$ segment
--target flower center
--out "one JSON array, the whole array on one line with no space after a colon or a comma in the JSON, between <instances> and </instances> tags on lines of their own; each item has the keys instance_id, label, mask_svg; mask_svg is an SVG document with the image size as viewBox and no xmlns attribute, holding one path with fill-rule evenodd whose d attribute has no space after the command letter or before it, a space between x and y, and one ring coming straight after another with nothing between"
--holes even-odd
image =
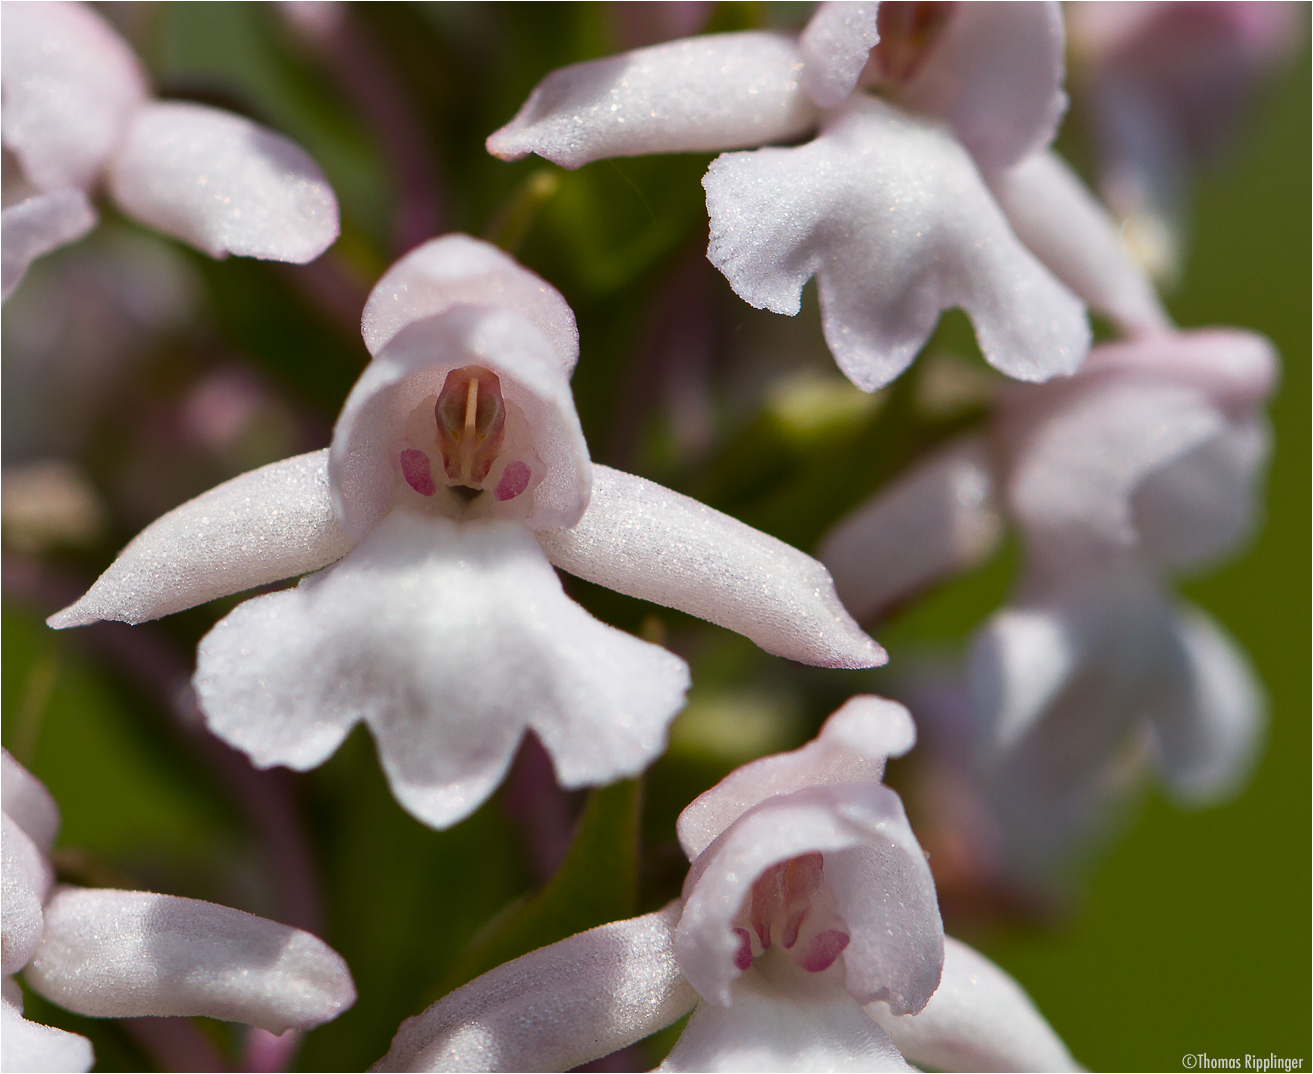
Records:
<instances>
[{"instance_id":1,"label":"flower center","mask_svg":"<svg viewBox=\"0 0 1313 1074\"><path fill-rule=\"evenodd\" d=\"M499 376L478 365L450 370L440 393L421 402L407 419L404 438L393 447L394 467L410 491L436 503L442 514L465 518L482 501L490 513L505 514L498 504L517 511L532 500L522 495L542 480L544 469L530 441L527 424L516 406L505 401Z\"/></svg>"},{"instance_id":2,"label":"flower center","mask_svg":"<svg viewBox=\"0 0 1313 1074\"><path fill-rule=\"evenodd\" d=\"M872 57L879 69L881 80L888 84L897 85L906 83L918 72L953 12L954 3L897 0L880 4L877 15L877 24L880 40L872 50Z\"/></svg>"},{"instance_id":3,"label":"flower center","mask_svg":"<svg viewBox=\"0 0 1313 1074\"><path fill-rule=\"evenodd\" d=\"M824 859L821 853L813 852L780 863L766 870L753 885L750 898L738 917L742 924L734 929L741 942L734 961L740 970L748 969L754 960L775 944L787 951L795 963L808 972L820 972L830 967L848 945L851 935L839 915L833 897L824 883Z\"/></svg>"}]
</instances>

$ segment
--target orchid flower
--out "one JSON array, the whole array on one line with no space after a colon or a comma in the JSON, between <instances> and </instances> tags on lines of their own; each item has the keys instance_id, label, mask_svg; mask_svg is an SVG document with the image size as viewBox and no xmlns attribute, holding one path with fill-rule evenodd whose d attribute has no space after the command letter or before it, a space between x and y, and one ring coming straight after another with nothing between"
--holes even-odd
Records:
<instances>
[{"instance_id":1,"label":"orchid flower","mask_svg":"<svg viewBox=\"0 0 1313 1074\"><path fill-rule=\"evenodd\" d=\"M10 976L22 970L29 985L43 997L65 1008L91 1017L206 1016L251 1024L278 1035L290 1028L307 1030L335 1018L357 998L347 965L335 951L307 932L209 902L152 893L57 886L48 853L60 825L59 809L42 783L3 750L3 1054L0 1064L7 1071L86 1071L93 1061L91 1044L85 1037L23 1019L21 991Z\"/></svg>"},{"instance_id":2,"label":"orchid flower","mask_svg":"<svg viewBox=\"0 0 1313 1074\"><path fill-rule=\"evenodd\" d=\"M824 336L842 371L859 387L870 392L893 379L912 361L945 309L961 305L972 319L984 357L1010 376L1035 382L1076 370L1090 346L1082 304L1018 240L987 184L1049 143L1064 110L1062 21L1057 4L822 3L799 39L759 31L694 37L560 69L545 77L513 120L488 138L489 152L512 161L533 152L570 169L605 157L760 147L816 135L803 145L725 154L713 162L704 180L710 223L709 257L740 297L755 307L796 316L805 281L817 276Z\"/></svg>"},{"instance_id":3,"label":"orchid flower","mask_svg":"<svg viewBox=\"0 0 1313 1074\"><path fill-rule=\"evenodd\" d=\"M995 806L1009 852L1026 872L1044 867L1095 830L1148 762L1159 770L1178 799L1195 804L1223 797L1241 785L1256 756L1263 729L1263 697L1244 653L1202 610L1173 601L1162 588L1167 573L1213 561L1245 536L1255 515L1254 489L1267 457L1269 436L1259 409L1275 384L1276 358L1268 342L1248 332L1217 329L1154 335L1096 349L1075 378L1039 387L1014 386L1002 393L989 438L955 444L850 516L824 542L821 553L851 610L866 619L902 596L900 563L909 563L908 580L916 584L974 561L979 552L969 539L995 511L1006 511L1023 533L1027 563L1016 602L994 615L973 641L968 680L969 735L978 743L972 765ZM934 707L917 711L923 719L963 721ZM960 495L964 480L981 491L973 498Z\"/></svg>"},{"instance_id":4,"label":"orchid flower","mask_svg":"<svg viewBox=\"0 0 1313 1074\"><path fill-rule=\"evenodd\" d=\"M345 403L329 448L245 474L168 513L134 540L81 600L49 620L57 629L106 618L138 623L230 593L312 571L296 588L251 599L224 618L200 643L195 688L210 729L264 767L279 764L303 770L326 761L357 721L370 726L397 800L424 823L444 828L473 812L500 781L526 728L543 740L564 786L603 784L641 771L662 751L669 722L683 705L688 669L675 655L595 620L565 596L552 564L588 580L734 628L774 654L828 667L867 667L884 661L883 650L842 610L824 567L779 541L644 479L591 464L568 386L579 348L573 315L560 294L493 246L454 234L425 244L398 262L376 285L364 312L363 335L374 356Z\"/></svg>"},{"instance_id":5,"label":"orchid flower","mask_svg":"<svg viewBox=\"0 0 1313 1074\"><path fill-rule=\"evenodd\" d=\"M159 101L151 98L147 78L132 50L99 14L79 2L3 3L3 145L21 169L19 198L6 191L4 214L3 295L8 297L34 259L87 233L97 221L90 197L101 184L126 214L219 258L232 254L299 263L310 262L331 245L339 233L338 207L332 189L315 163L294 143L233 113L192 103Z\"/></svg>"},{"instance_id":6,"label":"orchid flower","mask_svg":"<svg viewBox=\"0 0 1313 1074\"><path fill-rule=\"evenodd\" d=\"M679 839L692 864L681 898L660 912L596 928L503 965L447 996L402 1026L377 1071L569 1069L636 1041L691 1011L692 1016L661 1070L909 1070L906 1059L949 1069L1074 1070L1073 1059L1017 985L980 955L944 936L929 870L896 794L880 783L886 759L909 750L916 734L906 709L883 699L859 695L830 717L816 739L794 752L767 757L740 768L689 806L678 819Z\"/></svg>"}]
</instances>

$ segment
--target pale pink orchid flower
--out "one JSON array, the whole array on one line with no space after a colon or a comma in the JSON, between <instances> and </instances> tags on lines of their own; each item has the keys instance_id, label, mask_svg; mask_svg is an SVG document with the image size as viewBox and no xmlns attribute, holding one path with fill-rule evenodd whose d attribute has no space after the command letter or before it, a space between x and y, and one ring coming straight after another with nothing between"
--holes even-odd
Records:
<instances>
[{"instance_id":1,"label":"pale pink orchid flower","mask_svg":"<svg viewBox=\"0 0 1313 1074\"><path fill-rule=\"evenodd\" d=\"M22 971L29 986L46 999L69 1010L92 1017L205 1016L250 1024L278 1035L289 1029L308 1030L333 1019L352 1005L357 997L347 964L336 952L310 933L209 902L146 892L89 889L57 884L48 854L61 822L57 805L42 783L3 750L3 993L0 1067L7 1071L87 1071L93 1063L92 1046L85 1037L22 1018L23 993L11 976Z\"/></svg>"},{"instance_id":2,"label":"pale pink orchid flower","mask_svg":"<svg viewBox=\"0 0 1313 1074\"><path fill-rule=\"evenodd\" d=\"M565 1070L627 1046L692 1011L692 1017L660 1070L744 1071L909 1070L908 1060L948 1070L1072 1070L1072 1057L1015 981L970 948L944 936L930 872L896 794L881 784L886 759L910 750L916 733L906 708L881 698L859 695L830 717L817 738L800 749L750 762L697 799L679 816L678 836L692 863L681 898L659 912L596 928L507 963L459 989L403 1024L377 1071Z\"/></svg>"},{"instance_id":3,"label":"pale pink orchid flower","mask_svg":"<svg viewBox=\"0 0 1313 1074\"><path fill-rule=\"evenodd\" d=\"M320 255L339 235L339 215L335 195L316 163L291 141L233 113L193 103L154 100L138 58L105 19L84 4L62 0L7 1L0 8L2 30L3 145L21 170L5 193L3 216L3 295L8 298L33 260L88 233L98 217L90 199L102 186L122 212L219 259L231 254L305 264Z\"/></svg>"},{"instance_id":4,"label":"pale pink orchid flower","mask_svg":"<svg viewBox=\"0 0 1313 1074\"><path fill-rule=\"evenodd\" d=\"M1046 150L1065 109L1062 17L1056 3L821 3L799 39L773 33L751 32L693 37L560 69L546 76L511 122L488 138L488 151L509 161L534 153L570 169L610 156L745 149L716 158L704 179L710 223L709 257L741 298L758 308L795 316L805 282L816 275L825 338L842 371L862 390L874 390L896 377L918 353L945 308L962 307L972 320L985 358L1009 376L1036 382L1076 370L1090 347L1082 300L1128 324L1157 327L1166 321L1154 295L1121 252L1106 216L1067 168Z\"/></svg>"},{"instance_id":5,"label":"pale pink orchid flower","mask_svg":"<svg viewBox=\"0 0 1313 1074\"><path fill-rule=\"evenodd\" d=\"M445 828L473 812L500 782L526 729L542 739L564 787L603 784L638 773L659 755L688 685L688 667L670 652L597 621L566 596L553 565L585 579L735 629L771 653L827 667L872 667L886 656L842 609L825 568L801 552L716 511L641 478L591 464L569 390L579 341L573 315L559 292L494 247L463 235L451 235L425 243L393 266L373 290L364 312L363 335L374 357L344 404L329 449L288 459L234 479L163 516L134 540L81 600L49 620L57 629L109 618L138 623L219 597L312 571L297 587L246 601L201 641L194 685L209 728L262 766L316 767L362 719L373 733L394 792L404 808L429 825Z\"/></svg>"},{"instance_id":6,"label":"pale pink orchid flower","mask_svg":"<svg viewBox=\"0 0 1313 1074\"><path fill-rule=\"evenodd\" d=\"M1065 382L1005 389L988 434L949 446L841 522L822 544L820 555L834 574L841 598L859 619L870 619L920 586L980 561L999 514L1008 516L1022 533L1026 559L1017 597L987 622L973 640L963 699L946 714L917 710L921 719L946 719L976 744L970 763L995 807L1009 853L1024 871L1041 872L1102 828L1113 805L1152 767L1183 804L1203 804L1226 797L1242 786L1258 755L1265 726L1264 696L1245 654L1212 618L1165 591L1170 573L1212 563L1251 532L1271 438L1261 408L1276 384L1277 356L1264 338L1239 330L1210 329L1155 335L1095 349L1080 373Z\"/></svg>"}]
</instances>

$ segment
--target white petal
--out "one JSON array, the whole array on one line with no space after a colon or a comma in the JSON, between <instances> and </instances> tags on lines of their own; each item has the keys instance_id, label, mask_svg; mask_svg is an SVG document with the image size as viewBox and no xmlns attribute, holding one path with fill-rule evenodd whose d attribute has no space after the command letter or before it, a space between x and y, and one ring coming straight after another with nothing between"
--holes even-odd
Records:
<instances>
[{"instance_id":1,"label":"white petal","mask_svg":"<svg viewBox=\"0 0 1313 1074\"><path fill-rule=\"evenodd\" d=\"M93 228L98 217L87 197L79 190L67 188L35 196L5 208L0 216L0 230L3 234L3 251L0 255L0 277L2 281L2 297L7 298L19 284L31 262L61 246L79 239Z\"/></svg>"},{"instance_id":2,"label":"white petal","mask_svg":"<svg viewBox=\"0 0 1313 1074\"><path fill-rule=\"evenodd\" d=\"M688 682L687 666L673 655L596 621L568 598L529 531L519 522L456 522L397 509L338 565L288 590L246 602L217 625L199 646L195 687L210 728L264 767L278 763L305 770L324 761L353 724L363 718L374 734L394 792L403 806L430 826L445 828L473 812L499 782L526 727L545 741L563 785L600 784L637 774L663 751L667 726L681 707Z\"/></svg>"},{"instance_id":3,"label":"white petal","mask_svg":"<svg viewBox=\"0 0 1313 1074\"><path fill-rule=\"evenodd\" d=\"M595 465L592 495L583 518L573 528L539 532L539 540L552 563L570 573L608 588L697 616L741 633L770 653L810 664L831 667L870 667L886 662L885 652L853 622L836 597L828 573L818 562L788 545L689 498L638 477Z\"/></svg>"},{"instance_id":4,"label":"white petal","mask_svg":"<svg viewBox=\"0 0 1313 1074\"><path fill-rule=\"evenodd\" d=\"M878 3L862 2L838 2L827 0L819 5L800 38L800 50L804 61L803 80L806 90L816 104L824 108L835 107L851 94L869 58L870 49L880 41L876 20Z\"/></svg>"},{"instance_id":5,"label":"white petal","mask_svg":"<svg viewBox=\"0 0 1313 1074\"><path fill-rule=\"evenodd\" d=\"M424 398L440 394L449 370L474 363L499 375L505 401L518 407L527 420L535 450L546 467L546 476L533 492L534 504L526 523L534 529L573 525L583 515L591 484L591 465L566 374L552 344L531 321L510 309L461 305L403 328L374 358L353 388L335 426L330 465L335 510L344 532L358 540L390 510L396 479L391 460L392 443L403 434L407 418Z\"/></svg>"},{"instance_id":6,"label":"white petal","mask_svg":"<svg viewBox=\"0 0 1313 1074\"><path fill-rule=\"evenodd\" d=\"M56 803L43 784L15 760L7 750L0 750L0 771L3 777L0 781L4 813L19 826L42 852L48 851L60 826L60 815Z\"/></svg>"},{"instance_id":7,"label":"white petal","mask_svg":"<svg viewBox=\"0 0 1313 1074\"><path fill-rule=\"evenodd\" d=\"M676 823L681 845L690 860L702 853L729 825L751 807L774 795L791 793L804 787L881 781L887 757L904 755L914 745L917 731L907 710L901 704L871 695L854 696L828 718L816 738L797 750L765 757L739 767L683 810Z\"/></svg>"},{"instance_id":8,"label":"white petal","mask_svg":"<svg viewBox=\"0 0 1313 1074\"><path fill-rule=\"evenodd\" d=\"M80 3L4 3L2 19L3 143L18 157L26 177L40 190L95 186L108 159L121 140L132 116L145 101L149 90L136 57L109 24L88 6Z\"/></svg>"},{"instance_id":9,"label":"white petal","mask_svg":"<svg viewBox=\"0 0 1313 1074\"><path fill-rule=\"evenodd\" d=\"M859 621L869 620L895 603L947 575L964 570L984 560L996 547L1003 527L994 500L994 481L984 444L974 438L956 442L881 489L831 530L819 546L818 557L832 573L840 600Z\"/></svg>"},{"instance_id":10,"label":"white petal","mask_svg":"<svg viewBox=\"0 0 1313 1074\"><path fill-rule=\"evenodd\" d=\"M553 344L567 377L572 372L578 357L578 332L573 312L557 289L491 244L462 234L450 234L421 244L389 268L370 293L362 318L362 334L371 354L377 354L404 326L460 304L486 305L510 308L530 320Z\"/></svg>"},{"instance_id":11,"label":"white petal","mask_svg":"<svg viewBox=\"0 0 1313 1074\"><path fill-rule=\"evenodd\" d=\"M1217 622L1200 609L1186 605L1178 613L1178 628L1193 677L1193 702L1187 722L1170 722L1171 710L1153 724L1159 764L1168 786L1179 800L1190 805L1210 804L1231 796L1247 781L1260 755L1267 723L1266 696L1247 656Z\"/></svg>"},{"instance_id":12,"label":"white petal","mask_svg":"<svg viewBox=\"0 0 1313 1074\"><path fill-rule=\"evenodd\" d=\"M1016 239L968 155L950 134L911 118L878 99L857 97L828 123L821 136L802 147L722 155L704 177L711 232L708 255L741 297L755 307L796 315L804 283L817 276L825 337L842 370L860 388L870 391L890 381L908 365L929 336L942 310L961 305L972 319L983 354L996 368L1019 379L1037 381L1077 369L1089 347L1089 331L1083 308Z\"/></svg>"},{"instance_id":13,"label":"white petal","mask_svg":"<svg viewBox=\"0 0 1313 1074\"><path fill-rule=\"evenodd\" d=\"M538 85L512 121L486 139L489 153L511 161L533 153L571 169L607 157L739 148L794 138L812 127L817 114L799 85L802 65L796 44L789 38L769 33L747 32L689 38L637 50L613 57L576 64L552 72Z\"/></svg>"},{"instance_id":14,"label":"white petal","mask_svg":"<svg viewBox=\"0 0 1313 1074\"><path fill-rule=\"evenodd\" d=\"M1033 154L1010 169L991 175L991 188L1018 237L1062 281L1093 310L1110 318L1122 332L1133 333L1168 329L1171 323L1142 267L1128 256L1121 243L1117 223L1060 157L1049 150Z\"/></svg>"},{"instance_id":15,"label":"white petal","mask_svg":"<svg viewBox=\"0 0 1313 1074\"><path fill-rule=\"evenodd\" d=\"M924 1068L963 1071L1073 1071L1081 1069L1022 988L1000 968L974 950L951 937L946 937L942 983L921 1014L895 1017L884 1003L873 1004L867 1011L883 1026L906 1059Z\"/></svg>"},{"instance_id":16,"label":"white petal","mask_svg":"<svg viewBox=\"0 0 1313 1074\"><path fill-rule=\"evenodd\" d=\"M136 624L247 589L318 569L346 554L352 544L340 531L332 515L327 478L328 451L321 450L274 463L230 480L162 516L134 539L80 600L47 620L56 630L108 618Z\"/></svg>"},{"instance_id":17,"label":"white petal","mask_svg":"<svg viewBox=\"0 0 1313 1074\"><path fill-rule=\"evenodd\" d=\"M1006 496L1026 535L1028 551L1037 568L1056 574L1072 574L1107 561L1112 556L1137 545L1132 495L1148 476L1226 432L1226 421L1199 390L1179 386L1122 380L1055 385L1057 404L1047 411L1036 410L1031 426L1021 436Z\"/></svg>"},{"instance_id":18,"label":"white petal","mask_svg":"<svg viewBox=\"0 0 1313 1074\"><path fill-rule=\"evenodd\" d=\"M681 1037L658 1071L912 1071L887 1036L840 987L827 992L791 990L774 985L757 972L735 984L733 1005L727 1008L708 1002L699 1003Z\"/></svg>"},{"instance_id":19,"label":"white petal","mask_svg":"<svg viewBox=\"0 0 1313 1074\"><path fill-rule=\"evenodd\" d=\"M939 38L932 45L921 71L900 92L900 101L912 111L946 120L986 172L1007 167L1050 144L1068 104L1062 88L1064 77L1064 30L1060 4L1047 0L1041 3L972 3L956 5Z\"/></svg>"},{"instance_id":20,"label":"white petal","mask_svg":"<svg viewBox=\"0 0 1313 1074\"><path fill-rule=\"evenodd\" d=\"M127 213L218 258L231 254L305 264L322 254L339 236L339 215L335 195L316 163L294 142L235 114L193 103L153 103L139 112L111 166L109 182L113 197Z\"/></svg>"},{"instance_id":21,"label":"white petal","mask_svg":"<svg viewBox=\"0 0 1313 1074\"><path fill-rule=\"evenodd\" d=\"M882 785L866 783L809 788L767 799L743 814L695 860L684 885L685 909L676 932L676 952L682 971L704 999L727 1006L733 1000L731 985L741 976L733 961L740 941L732 930L735 917L750 896L752 884L771 866L809 852L823 852L825 881L837 899L839 914L850 928L851 940L844 954L847 991L862 1003L883 997L899 1012L921 1010L939 981L943 934L931 875L896 794Z\"/></svg>"},{"instance_id":22,"label":"white petal","mask_svg":"<svg viewBox=\"0 0 1313 1074\"><path fill-rule=\"evenodd\" d=\"M6 1000L0 1007L3 1023L0 1027L0 1069L12 1072L49 1072L53 1074L64 1074L68 1072L84 1072L90 1069L94 1061L92 1046L87 1038L52 1027L28 1021L22 1017L20 1011Z\"/></svg>"},{"instance_id":23,"label":"white petal","mask_svg":"<svg viewBox=\"0 0 1313 1074\"><path fill-rule=\"evenodd\" d=\"M75 1012L95 1017L204 1016L249 1023L279 1034L289 1028L310 1029L334 1018L354 1003L356 994L347 965L333 950L312 934L213 903L145 892L62 888L46 907L46 930L41 949L24 974L34 989L47 999Z\"/></svg>"},{"instance_id":24,"label":"white petal","mask_svg":"<svg viewBox=\"0 0 1313 1074\"><path fill-rule=\"evenodd\" d=\"M3 898L0 902L0 973L7 976L17 972L27 963L41 942L43 926L42 905L54 881L53 869L48 861L19 825L6 814L0 814L0 854L3 860L0 869L0 882L3 888Z\"/></svg>"},{"instance_id":25,"label":"white petal","mask_svg":"<svg viewBox=\"0 0 1313 1074\"><path fill-rule=\"evenodd\" d=\"M419 1016L403 1021L387 1055L372 1069L379 1071L492 1071L567 1070L622 1048L677 1020L694 1006L696 995L680 974L674 956L671 931L681 909L677 902L661 912L601 926L530 953L494 969L438 1001Z\"/></svg>"}]
</instances>

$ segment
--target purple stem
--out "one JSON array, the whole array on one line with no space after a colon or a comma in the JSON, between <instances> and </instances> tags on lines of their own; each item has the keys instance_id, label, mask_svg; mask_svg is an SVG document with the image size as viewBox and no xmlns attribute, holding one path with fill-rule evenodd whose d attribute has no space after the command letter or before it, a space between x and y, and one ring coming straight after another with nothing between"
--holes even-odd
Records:
<instances>
[{"instance_id":1,"label":"purple stem","mask_svg":"<svg viewBox=\"0 0 1313 1074\"><path fill-rule=\"evenodd\" d=\"M165 1070L196 1072L225 1072L229 1069L220 1052L190 1019L175 1017L142 1017L122 1020L121 1024L134 1041Z\"/></svg>"},{"instance_id":2,"label":"purple stem","mask_svg":"<svg viewBox=\"0 0 1313 1074\"><path fill-rule=\"evenodd\" d=\"M504 810L521 828L526 850L537 880L544 881L553 876L568 851L573 834L577 811L572 797L558 786L549 754L536 735L529 731L524 737L507 779L502 798Z\"/></svg>"},{"instance_id":3,"label":"purple stem","mask_svg":"<svg viewBox=\"0 0 1313 1074\"><path fill-rule=\"evenodd\" d=\"M245 1041L240 1069L245 1072L280 1072L286 1070L301 1042L302 1033L291 1028L278 1036L260 1027L251 1027Z\"/></svg>"}]
</instances>

